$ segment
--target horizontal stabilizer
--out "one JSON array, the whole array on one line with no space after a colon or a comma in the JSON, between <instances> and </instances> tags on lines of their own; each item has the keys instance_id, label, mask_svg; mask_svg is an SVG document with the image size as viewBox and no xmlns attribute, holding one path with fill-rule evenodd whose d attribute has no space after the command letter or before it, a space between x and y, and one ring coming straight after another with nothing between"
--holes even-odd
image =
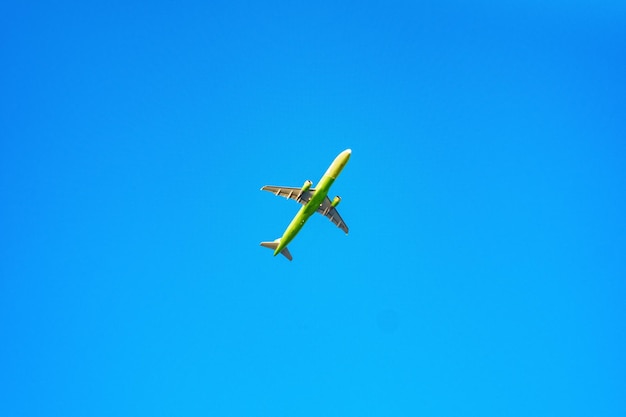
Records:
<instances>
[{"instance_id":1,"label":"horizontal stabilizer","mask_svg":"<svg viewBox=\"0 0 626 417\"><path fill-rule=\"evenodd\" d=\"M276 250L280 243L280 238L272 242L261 242L260 245L264 247L269 248L273 250ZM290 262L293 259L287 247L286 247L282 249L281 254L287 258Z\"/></svg>"}]
</instances>

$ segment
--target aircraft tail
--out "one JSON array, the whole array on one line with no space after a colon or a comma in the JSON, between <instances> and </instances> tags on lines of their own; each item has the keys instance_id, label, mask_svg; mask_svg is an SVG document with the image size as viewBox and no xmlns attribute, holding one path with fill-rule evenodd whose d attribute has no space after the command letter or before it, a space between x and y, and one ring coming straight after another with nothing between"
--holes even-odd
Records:
<instances>
[{"instance_id":1,"label":"aircraft tail","mask_svg":"<svg viewBox=\"0 0 626 417\"><path fill-rule=\"evenodd\" d=\"M277 239L272 242L261 242L260 245L264 247L269 248L273 250L276 250L280 243L280 239L281 238ZM293 259L287 247L284 247L280 253L283 255L290 261Z\"/></svg>"}]
</instances>

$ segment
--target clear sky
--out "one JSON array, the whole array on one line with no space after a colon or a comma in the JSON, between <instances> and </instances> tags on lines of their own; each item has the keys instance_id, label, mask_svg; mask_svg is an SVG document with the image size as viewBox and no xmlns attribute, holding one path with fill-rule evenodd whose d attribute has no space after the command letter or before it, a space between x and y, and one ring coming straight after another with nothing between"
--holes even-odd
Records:
<instances>
[{"instance_id":1,"label":"clear sky","mask_svg":"<svg viewBox=\"0 0 626 417\"><path fill-rule=\"evenodd\" d=\"M626 408L626 7L624 1L459 1L313 2L195 1L30 2L7 0L0 10L0 416L625 416ZM300 186L306 179L317 181L337 153L351 147L352 158L330 192L344 198L338 208L351 231L347 237L322 216L313 217L290 246L294 262L274 256L258 242L279 238L299 206L258 190L265 184Z\"/></svg>"}]
</instances>

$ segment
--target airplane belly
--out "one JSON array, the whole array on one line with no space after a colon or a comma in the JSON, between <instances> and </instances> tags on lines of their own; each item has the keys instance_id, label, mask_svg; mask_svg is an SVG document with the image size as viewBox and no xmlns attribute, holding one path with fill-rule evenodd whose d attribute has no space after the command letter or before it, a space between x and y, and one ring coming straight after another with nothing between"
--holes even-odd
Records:
<instances>
[{"instance_id":1,"label":"airplane belly","mask_svg":"<svg viewBox=\"0 0 626 417\"><path fill-rule=\"evenodd\" d=\"M304 225L310 216L305 212L306 206L303 206L300 210L292 220L285 231L281 240L281 245L284 241L283 247L287 245L297 234Z\"/></svg>"}]
</instances>

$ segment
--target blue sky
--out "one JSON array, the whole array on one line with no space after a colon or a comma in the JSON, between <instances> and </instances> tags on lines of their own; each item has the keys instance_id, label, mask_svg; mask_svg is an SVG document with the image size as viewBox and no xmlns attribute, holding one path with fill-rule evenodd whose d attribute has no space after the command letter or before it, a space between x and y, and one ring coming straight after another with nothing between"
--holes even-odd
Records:
<instances>
[{"instance_id":1,"label":"blue sky","mask_svg":"<svg viewBox=\"0 0 626 417\"><path fill-rule=\"evenodd\" d=\"M458 1L436 2L55 2L4 2L0 9L0 106L0 415L7 416L297 416L622 416L626 414L626 141L626 8L622 2ZM339 210L350 228L348 237L321 216L312 218L291 246L292 263L257 245L279 237L299 207L258 189L265 184L300 186L307 178L316 181L342 149L353 149L352 158L330 192L343 196Z\"/></svg>"}]
</instances>

